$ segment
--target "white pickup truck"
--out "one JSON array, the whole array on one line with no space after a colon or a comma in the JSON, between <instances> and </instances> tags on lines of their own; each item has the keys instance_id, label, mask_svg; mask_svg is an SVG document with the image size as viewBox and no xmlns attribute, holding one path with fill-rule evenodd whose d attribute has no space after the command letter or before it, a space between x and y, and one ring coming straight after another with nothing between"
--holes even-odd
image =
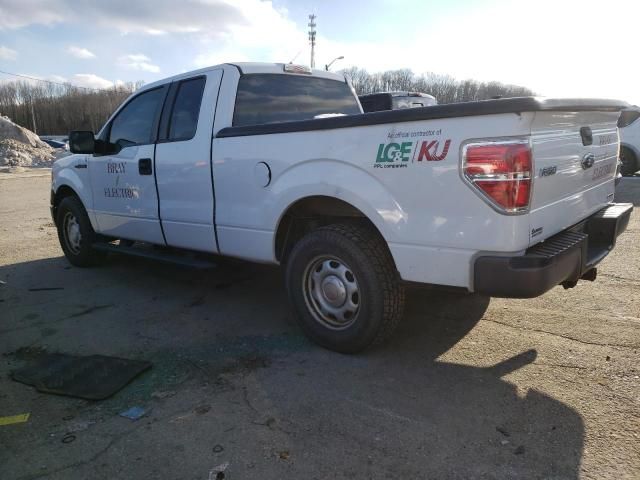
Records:
<instances>
[{"instance_id":1,"label":"white pickup truck","mask_svg":"<svg viewBox=\"0 0 640 480\"><path fill-rule=\"evenodd\" d=\"M612 204L619 146L616 122L626 103L604 100L503 99L363 114L357 96L344 76L290 65L249 63L220 65L180 75L145 86L122 104L96 136L91 132L71 132L71 156L56 161L52 173L51 209L64 253L74 266L91 266L109 251L177 260L176 251L200 252L284 265L290 302L303 331L320 345L342 352L357 352L388 337L403 314L404 290L408 282L456 287L490 296L525 298L539 296L556 285L573 286L580 279L594 280L596 264L609 253L630 219L631 204Z\"/></svg>"}]
</instances>

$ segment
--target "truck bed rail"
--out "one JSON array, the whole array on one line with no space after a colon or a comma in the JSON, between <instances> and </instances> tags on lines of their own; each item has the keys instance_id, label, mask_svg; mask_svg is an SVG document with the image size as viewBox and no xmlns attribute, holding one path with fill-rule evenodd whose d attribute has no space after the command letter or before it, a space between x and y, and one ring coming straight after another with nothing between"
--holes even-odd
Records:
<instances>
[{"instance_id":1,"label":"truck bed rail","mask_svg":"<svg viewBox=\"0 0 640 480\"><path fill-rule=\"evenodd\" d=\"M479 101L437 105L433 106L368 113L307 120L223 128L215 134L217 138L260 135L346 128L384 124L388 124L458 117L542 111L620 111L629 107L628 103L616 100L600 99L561 99L530 97L514 97Z\"/></svg>"}]
</instances>

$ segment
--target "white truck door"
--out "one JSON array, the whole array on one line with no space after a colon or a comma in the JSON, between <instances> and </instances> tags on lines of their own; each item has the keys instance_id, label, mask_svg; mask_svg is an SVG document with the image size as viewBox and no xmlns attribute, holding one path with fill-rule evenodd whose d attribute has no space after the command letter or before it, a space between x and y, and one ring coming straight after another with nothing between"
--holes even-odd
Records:
<instances>
[{"instance_id":1,"label":"white truck door","mask_svg":"<svg viewBox=\"0 0 640 480\"><path fill-rule=\"evenodd\" d=\"M178 247L207 252L218 252L214 220L214 198L211 158L212 132L219 89L223 71L217 68L194 77L187 77L173 82L170 89L160 125L158 141L156 149L156 175L160 202L159 207L163 231L168 245Z\"/></svg>"},{"instance_id":2,"label":"white truck door","mask_svg":"<svg viewBox=\"0 0 640 480\"><path fill-rule=\"evenodd\" d=\"M158 200L154 172L154 153L161 110L168 90L167 85L145 91L130 99L103 130L102 138L110 148L110 154L97 154L90 158L88 163L92 187L95 216L100 233L118 238L129 239L159 244L165 244L158 216Z\"/></svg>"}]
</instances>

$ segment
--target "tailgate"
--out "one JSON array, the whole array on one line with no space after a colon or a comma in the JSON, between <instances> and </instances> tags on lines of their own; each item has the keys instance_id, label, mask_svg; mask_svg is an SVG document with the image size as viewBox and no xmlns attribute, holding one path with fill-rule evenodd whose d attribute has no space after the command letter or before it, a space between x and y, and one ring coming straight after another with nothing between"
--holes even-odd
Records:
<instances>
[{"instance_id":1,"label":"tailgate","mask_svg":"<svg viewBox=\"0 0 640 480\"><path fill-rule=\"evenodd\" d=\"M540 111L535 114L532 125L531 138L535 172L530 217L530 246L575 224L600 209L613 200L619 143L617 125L619 112L589 111L570 112Z\"/></svg>"}]
</instances>

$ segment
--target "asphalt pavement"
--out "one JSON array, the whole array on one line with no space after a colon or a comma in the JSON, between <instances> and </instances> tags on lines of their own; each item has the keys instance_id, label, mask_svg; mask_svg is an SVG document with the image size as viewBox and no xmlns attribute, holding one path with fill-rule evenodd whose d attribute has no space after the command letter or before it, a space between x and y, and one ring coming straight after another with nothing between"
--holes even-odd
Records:
<instances>
[{"instance_id":1,"label":"asphalt pavement","mask_svg":"<svg viewBox=\"0 0 640 480\"><path fill-rule=\"evenodd\" d=\"M117 479L209 479L223 470L225 479L611 479L640 479L640 215L637 210L613 253L602 262L596 282L581 282L571 291L560 287L532 300L508 300L420 289L409 292L407 317L388 344L354 357L325 351L306 340L289 314L280 269L225 260L214 271L202 272L114 255L105 266L89 269L72 268L62 255L49 214L49 171L36 169L0 175L0 417L29 413L28 421L0 426L0 476L4 479ZM43 351L83 355L100 354L152 361L153 367L108 400L94 402L42 393L8 378L10 371L27 363ZM640 178L630 178L620 184L616 199L640 204ZM135 422L117 414L135 405L147 413Z\"/></svg>"}]
</instances>

